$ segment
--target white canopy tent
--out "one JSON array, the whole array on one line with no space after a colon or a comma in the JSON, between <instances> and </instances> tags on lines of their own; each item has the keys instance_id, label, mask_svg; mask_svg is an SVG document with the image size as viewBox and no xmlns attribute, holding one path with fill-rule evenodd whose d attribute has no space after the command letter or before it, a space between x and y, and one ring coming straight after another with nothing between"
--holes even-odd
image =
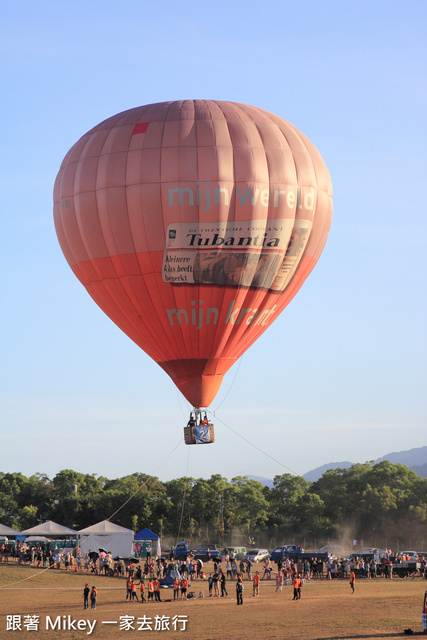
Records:
<instances>
[{"instance_id":1,"label":"white canopy tent","mask_svg":"<svg viewBox=\"0 0 427 640\"><path fill-rule=\"evenodd\" d=\"M49 520L41 524L25 530L21 533L25 535L38 536L54 537L77 536L77 532L69 528Z\"/></svg>"},{"instance_id":2,"label":"white canopy tent","mask_svg":"<svg viewBox=\"0 0 427 640\"><path fill-rule=\"evenodd\" d=\"M14 537L17 535L21 535L21 532L12 528L7 526L0 523L0 536L10 537Z\"/></svg>"},{"instance_id":3,"label":"white canopy tent","mask_svg":"<svg viewBox=\"0 0 427 640\"><path fill-rule=\"evenodd\" d=\"M78 532L80 549L83 556L90 552L98 552L100 548L112 553L112 556L131 557L133 554L133 545L134 531L120 526L106 520L81 530Z\"/></svg>"}]
</instances>

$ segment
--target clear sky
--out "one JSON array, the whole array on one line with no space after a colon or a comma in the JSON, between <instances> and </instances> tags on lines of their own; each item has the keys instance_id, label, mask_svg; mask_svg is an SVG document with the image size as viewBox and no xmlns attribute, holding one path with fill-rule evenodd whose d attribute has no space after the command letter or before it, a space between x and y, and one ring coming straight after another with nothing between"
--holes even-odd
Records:
<instances>
[{"instance_id":1,"label":"clear sky","mask_svg":"<svg viewBox=\"0 0 427 640\"><path fill-rule=\"evenodd\" d=\"M1 410L0 471L43 472L51 478L64 467L114 478L138 471L166 480L188 474L194 477L257 475L270 478L288 471L301 474L324 463L345 460L364 462L391 452L426 445L426 198L426 52L427 3L423 0L306 0L146 2L140 0L75 2L19 1L3 3L0 11L1 125ZM92 301L67 264L57 243L52 214L54 181L65 153L85 132L109 116L142 104L185 98L207 98L248 103L274 112L297 126L319 149L330 171L334 190L334 215L328 242L314 272L283 314L229 372L211 409L215 412L216 444L189 448L182 443L189 407L164 372L114 325Z\"/></svg>"}]
</instances>

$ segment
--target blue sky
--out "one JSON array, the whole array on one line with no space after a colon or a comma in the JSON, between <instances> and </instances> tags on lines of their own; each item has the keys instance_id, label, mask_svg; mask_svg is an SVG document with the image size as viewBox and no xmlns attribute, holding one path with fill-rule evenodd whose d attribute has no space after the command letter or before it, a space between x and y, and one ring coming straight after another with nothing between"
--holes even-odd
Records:
<instances>
[{"instance_id":1,"label":"blue sky","mask_svg":"<svg viewBox=\"0 0 427 640\"><path fill-rule=\"evenodd\" d=\"M426 445L426 92L426 3L422 0L403 1L353 0L237 2L89 2L17 2L0 8L1 85L3 90L1 140L1 302L2 306L1 471L42 472L52 477L64 467L116 478L139 470L165 480L188 474L197 478L219 473L228 478L249 474L270 477L289 471L300 474L329 461L365 462L391 452ZM248 103L272 111L293 123L316 144L330 170L334 191L334 217L328 242L314 272L283 314L229 372L215 401L216 444L204 447L185 448L181 435L190 409L167 376L100 311L71 272L57 243L52 216L52 188L63 156L83 134L105 118L138 105L183 98L208 98Z\"/></svg>"}]
</instances>

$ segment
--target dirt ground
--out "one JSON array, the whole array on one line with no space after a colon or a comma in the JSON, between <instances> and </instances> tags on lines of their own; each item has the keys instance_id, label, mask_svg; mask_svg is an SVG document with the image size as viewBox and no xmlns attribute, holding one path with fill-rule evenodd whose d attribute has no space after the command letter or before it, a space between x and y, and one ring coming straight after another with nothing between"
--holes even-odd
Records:
<instances>
[{"instance_id":1,"label":"dirt ground","mask_svg":"<svg viewBox=\"0 0 427 640\"><path fill-rule=\"evenodd\" d=\"M169 600L173 597L172 590L161 590L162 603L126 603L125 580L62 570L47 571L9 563L0 565L0 640L29 638L35 640L77 640L87 637L110 640L124 640L128 638L165 638L182 637L188 640L249 640L254 637L263 640L365 640L404 637L403 630L410 627L417 635L422 633L421 617L424 594L427 589L427 581L420 578L410 579L396 579L357 580L354 596L347 580L312 580L303 585L301 601L293 601L293 586L284 586L282 593L275 593L275 580L261 582L259 597L252 597L252 582L244 580L243 606L236 606L235 582L227 581L228 597L208 597L207 581L194 581L188 591L194 591L196 599L174 602ZM84 610L82 594L85 581L97 587L99 594L96 610ZM37 629L32 623L26 616L39 616ZM21 629L7 629L20 624ZM125 630L125 623L134 627ZM91 632L89 626L96 622ZM80 628L73 629L79 622Z\"/></svg>"}]
</instances>

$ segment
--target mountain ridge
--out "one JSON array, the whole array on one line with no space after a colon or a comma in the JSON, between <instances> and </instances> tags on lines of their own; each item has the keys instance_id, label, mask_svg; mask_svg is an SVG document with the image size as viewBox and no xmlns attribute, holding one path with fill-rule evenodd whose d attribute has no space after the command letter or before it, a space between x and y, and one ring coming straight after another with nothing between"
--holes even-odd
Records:
<instances>
[{"instance_id":1,"label":"mountain ridge","mask_svg":"<svg viewBox=\"0 0 427 640\"><path fill-rule=\"evenodd\" d=\"M427 446L396 452L391 452L373 461L376 463L387 460L394 464L402 464L413 470L418 475L422 478L427 478ZM357 462L343 461L341 462L330 462L315 468L302 475L303 478L310 482L315 482L328 470L341 468L348 469ZM269 488L273 488L273 480L259 476L247 475L249 479L257 480Z\"/></svg>"}]
</instances>

